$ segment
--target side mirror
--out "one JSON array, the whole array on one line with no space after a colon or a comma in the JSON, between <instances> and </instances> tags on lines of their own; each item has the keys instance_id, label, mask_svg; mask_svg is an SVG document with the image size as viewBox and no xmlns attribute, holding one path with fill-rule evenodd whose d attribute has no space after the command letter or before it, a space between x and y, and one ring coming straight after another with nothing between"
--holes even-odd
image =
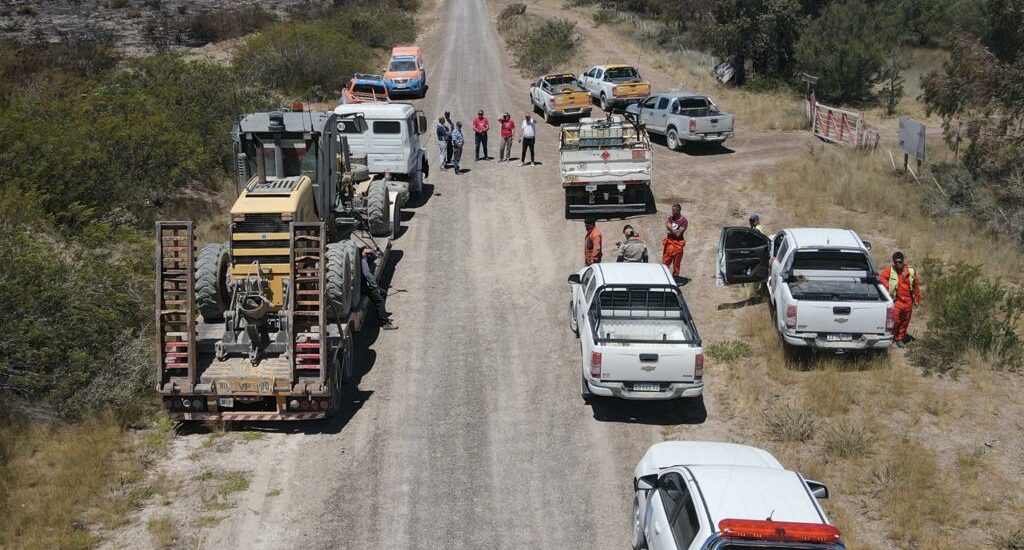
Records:
<instances>
[{"instance_id":1,"label":"side mirror","mask_svg":"<svg viewBox=\"0 0 1024 550\"><path fill-rule=\"evenodd\" d=\"M658 485L658 479L657 474L650 474L636 479L634 482L634 491L641 490L648 491L657 489Z\"/></svg>"},{"instance_id":2,"label":"side mirror","mask_svg":"<svg viewBox=\"0 0 1024 550\"><path fill-rule=\"evenodd\" d=\"M814 497L818 499L829 499L829 490L827 486L822 483L808 479L804 480Z\"/></svg>"},{"instance_id":3,"label":"side mirror","mask_svg":"<svg viewBox=\"0 0 1024 550\"><path fill-rule=\"evenodd\" d=\"M416 128L417 134L422 135L427 131L427 120L426 116L422 110L416 110Z\"/></svg>"},{"instance_id":4,"label":"side mirror","mask_svg":"<svg viewBox=\"0 0 1024 550\"><path fill-rule=\"evenodd\" d=\"M575 274L571 274L568 278L568 283L571 284L579 284L581 283L581 279L579 274L577 273L573 273Z\"/></svg>"},{"instance_id":5,"label":"side mirror","mask_svg":"<svg viewBox=\"0 0 1024 550\"><path fill-rule=\"evenodd\" d=\"M530 83L530 88L534 88L536 87L536 83Z\"/></svg>"},{"instance_id":6,"label":"side mirror","mask_svg":"<svg viewBox=\"0 0 1024 550\"><path fill-rule=\"evenodd\" d=\"M872 249L872 245L871 242L867 241L862 241L866 249L866 250L870 251Z\"/></svg>"}]
</instances>

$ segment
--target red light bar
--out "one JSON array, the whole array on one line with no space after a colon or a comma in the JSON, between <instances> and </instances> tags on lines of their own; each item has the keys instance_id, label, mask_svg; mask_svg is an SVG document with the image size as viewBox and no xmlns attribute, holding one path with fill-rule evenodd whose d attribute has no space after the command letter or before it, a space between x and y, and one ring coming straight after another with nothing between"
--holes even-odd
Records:
<instances>
[{"instance_id":1,"label":"red light bar","mask_svg":"<svg viewBox=\"0 0 1024 550\"><path fill-rule=\"evenodd\" d=\"M719 529L724 537L793 542L830 543L840 541L840 531L832 525L824 524L789 522L779 522L766 520L724 519L719 522Z\"/></svg>"}]
</instances>

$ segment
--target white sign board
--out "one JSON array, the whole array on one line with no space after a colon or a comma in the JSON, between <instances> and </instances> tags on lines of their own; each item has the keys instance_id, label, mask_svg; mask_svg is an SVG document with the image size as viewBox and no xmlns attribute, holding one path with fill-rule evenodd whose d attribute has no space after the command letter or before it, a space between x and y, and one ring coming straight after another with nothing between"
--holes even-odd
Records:
<instances>
[{"instance_id":1,"label":"white sign board","mask_svg":"<svg viewBox=\"0 0 1024 550\"><path fill-rule=\"evenodd\" d=\"M899 118L899 144L900 148L905 154L915 158L923 162L925 159L925 139L926 129L925 125L911 119L905 118Z\"/></svg>"}]
</instances>

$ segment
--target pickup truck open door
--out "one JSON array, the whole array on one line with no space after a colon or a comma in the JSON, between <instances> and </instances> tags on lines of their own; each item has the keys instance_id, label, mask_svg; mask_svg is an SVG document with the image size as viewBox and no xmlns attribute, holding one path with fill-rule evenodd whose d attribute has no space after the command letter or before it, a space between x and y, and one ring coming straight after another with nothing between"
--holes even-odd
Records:
<instances>
[{"instance_id":1,"label":"pickup truck open door","mask_svg":"<svg viewBox=\"0 0 1024 550\"><path fill-rule=\"evenodd\" d=\"M765 281L768 273L771 242L769 238L757 230L747 227L726 227L722 229L719 249L716 260L716 278L718 286L744 283L761 282Z\"/></svg>"}]
</instances>

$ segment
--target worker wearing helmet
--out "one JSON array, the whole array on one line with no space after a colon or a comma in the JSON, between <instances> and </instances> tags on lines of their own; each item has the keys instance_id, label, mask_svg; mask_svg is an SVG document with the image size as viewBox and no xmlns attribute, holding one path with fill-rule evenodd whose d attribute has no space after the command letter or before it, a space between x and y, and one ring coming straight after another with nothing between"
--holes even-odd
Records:
<instances>
[{"instance_id":1,"label":"worker wearing helmet","mask_svg":"<svg viewBox=\"0 0 1024 550\"><path fill-rule=\"evenodd\" d=\"M663 252L662 263L671 268L673 277L680 275L681 262L686 244L685 233L688 227L688 221L686 217L681 214L681 206L675 203L672 207L672 212L666 221L667 236L662 240L663 248Z\"/></svg>"},{"instance_id":2,"label":"worker wearing helmet","mask_svg":"<svg viewBox=\"0 0 1024 550\"><path fill-rule=\"evenodd\" d=\"M759 232L763 235L768 236L767 231L764 226L760 221L760 216L756 213L752 213L749 218L749 223L751 228Z\"/></svg>"},{"instance_id":3,"label":"worker wearing helmet","mask_svg":"<svg viewBox=\"0 0 1024 550\"><path fill-rule=\"evenodd\" d=\"M883 268L879 275L879 281L888 291L894 303L893 314L893 338L897 347L904 348L904 342L911 318L913 307L921 302L920 277L915 268L906 264L904 254L898 250L892 257L892 265Z\"/></svg>"}]
</instances>

